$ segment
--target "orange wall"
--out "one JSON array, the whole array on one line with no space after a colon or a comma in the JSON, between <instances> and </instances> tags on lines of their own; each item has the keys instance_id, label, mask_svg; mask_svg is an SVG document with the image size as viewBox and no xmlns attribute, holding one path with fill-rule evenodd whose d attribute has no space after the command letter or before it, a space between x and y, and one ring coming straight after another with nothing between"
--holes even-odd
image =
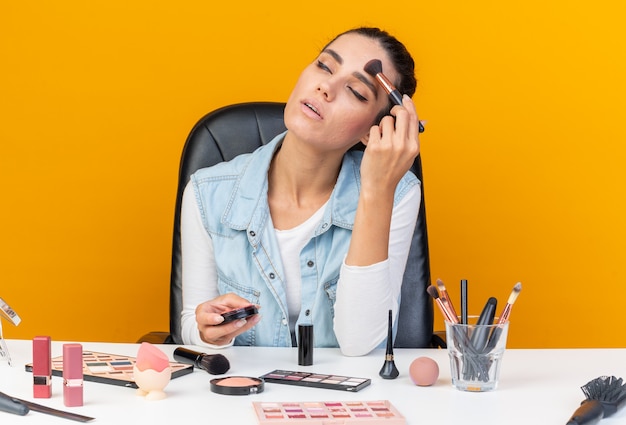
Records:
<instances>
[{"instance_id":1,"label":"orange wall","mask_svg":"<svg viewBox=\"0 0 626 425\"><path fill-rule=\"evenodd\" d=\"M184 0L180 2L103 0L89 1L67 0L56 2L4 2L0 14L0 221L3 225L0 252L0 295L23 317L20 327L4 324L5 338L28 338L45 333L58 340L133 341L146 331L168 329L169 256L178 158L187 133L199 116L223 104L253 100L285 101L300 71L334 33L361 24L382 26L404 40L417 59L419 86L416 98L422 118L429 121L422 145L433 278L442 277L456 300L461 277L470 281L470 309L476 314L491 294L503 303L517 280L525 285L512 314L510 347L559 347L626 346L622 309L625 297L626 133L623 115L626 110L626 34L622 27L626 9L622 2L526 1L518 4L482 0L467 2L406 1L404 10L372 0L319 1L312 4L246 1L236 3Z\"/></svg>"}]
</instances>

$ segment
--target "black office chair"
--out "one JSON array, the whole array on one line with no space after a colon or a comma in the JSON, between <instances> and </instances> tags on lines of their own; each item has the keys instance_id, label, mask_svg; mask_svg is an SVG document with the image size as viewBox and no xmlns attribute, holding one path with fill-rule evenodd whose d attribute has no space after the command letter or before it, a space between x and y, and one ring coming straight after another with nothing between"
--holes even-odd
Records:
<instances>
[{"instance_id":1,"label":"black office chair","mask_svg":"<svg viewBox=\"0 0 626 425\"><path fill-rule=\"evenodd\" d=\"M229 160L240 154L250 152L269 142L278 134L285 130L283 119L284 103L266 102L251 102L226 106L209 113L200 119L191 131L185 144L181 158L175 210L170 289L170 332L152 332L142 337L139 341L182 344L181 331L182 289L180 223L180 210L183 191L190 177L196 170ZM426 227L424 194L422 185L422 199L419 216L410 251L401 291L401 301L395 346L401 348L445 347L445 344L441 338L433 334L433 303L426 290L430 283L429 253ZM411 169L423 183L420 157L419 156Z\"/></svg>"}]
</instances>

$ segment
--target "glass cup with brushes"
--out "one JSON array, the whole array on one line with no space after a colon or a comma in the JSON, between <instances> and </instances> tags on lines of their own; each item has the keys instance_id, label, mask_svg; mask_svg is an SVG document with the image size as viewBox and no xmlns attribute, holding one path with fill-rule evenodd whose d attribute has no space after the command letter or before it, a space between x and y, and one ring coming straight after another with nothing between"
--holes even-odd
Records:
<instances>
[{"instance_id":1,"label":"glass cup with brushes","mask_svg":"<svg viewBox=\"0 0 626 425\"><path fill-rule=\"evenodd\" d=\"M461 391L481 392L494 390L498 387L500 369L506 346L509 324L509 316L513 305L521 289L521 283L516 284L500 317L496 317L497 299L490 296L479 317L467 316L466 312L462 312L460 321L453 307L448 294L442 281L438 280L437 287L433 286L428 288L428 292L435 300L443 314L445 319L447 345L451 368L452 385Z\"/></svg>"}]
</instances>

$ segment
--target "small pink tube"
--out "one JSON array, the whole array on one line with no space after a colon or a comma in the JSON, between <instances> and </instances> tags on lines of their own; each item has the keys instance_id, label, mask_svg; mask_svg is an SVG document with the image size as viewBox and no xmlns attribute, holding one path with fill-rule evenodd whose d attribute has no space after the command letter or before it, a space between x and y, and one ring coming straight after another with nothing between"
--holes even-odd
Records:
<instances>
[{"instance_id":1,"label":"small pink tube","mask_svg":"<svg viewBox=\"0 0 626 425\"><path fill-rule=\"evenodd\" d=\"M63 394L65 406L72 407L83 405L83 369L82 348L82 344L63 344Z\"/></svg>"}]
</instances>

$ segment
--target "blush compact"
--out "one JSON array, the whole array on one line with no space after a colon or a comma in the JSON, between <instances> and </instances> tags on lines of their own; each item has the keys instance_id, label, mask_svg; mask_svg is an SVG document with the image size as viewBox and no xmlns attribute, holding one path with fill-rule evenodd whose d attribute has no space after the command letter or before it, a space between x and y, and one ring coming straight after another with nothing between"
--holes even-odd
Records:
<instances>
[{"instance_id":1,"label":"blush compact","mask_svg":"<svg viewBox=\"0 0 626 425\"><path fill-rule=\"evenodd\" d=\"M210 385L211 391L219 394L230 395L245 395L261 393L264 389L264 380L261 378L238 376L231 376L229 377L218 378L210 380Z\"/></svg>"},{"instance_id":2,"label":"blush compact","mask_svg":"<svg viewBox=\"0 0 626 425\"><path fill-rule=\"evenodd\" d=\"M224 320L221 324L225 324L236 320L249 317L258 313L257 307L253 305L245 307L225 312L221 314Z\"/></svg>"}]
</instances>

